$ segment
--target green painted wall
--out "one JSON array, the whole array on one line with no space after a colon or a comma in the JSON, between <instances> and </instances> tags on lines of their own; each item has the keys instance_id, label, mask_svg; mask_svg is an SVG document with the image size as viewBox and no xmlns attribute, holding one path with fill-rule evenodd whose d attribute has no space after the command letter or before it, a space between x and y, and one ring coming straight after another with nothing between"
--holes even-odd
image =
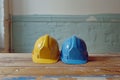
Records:
<instances>
[{"instance_id":1,"label":"green painted wall","mask_svg":"<svg viewBox=\"0 0 120 80\"><path fill-rule=\"evenodd\" d=\"M83 39L86 43L88 48L88 52L91 53L111 53L116 52L114 53L120 52L120 33L119 35L120 29L120 14L99 14L95 15L56 15L25 15L13 16L13 27L12 32L13 42L12 46L13 52L32 52L33 47L36 40L37 39L41 36L45 34L49 34L58 40L61 49L61 46L63 42L66 38L68 38L73 35L75 35Z\"/></svg>"}]
</instances>

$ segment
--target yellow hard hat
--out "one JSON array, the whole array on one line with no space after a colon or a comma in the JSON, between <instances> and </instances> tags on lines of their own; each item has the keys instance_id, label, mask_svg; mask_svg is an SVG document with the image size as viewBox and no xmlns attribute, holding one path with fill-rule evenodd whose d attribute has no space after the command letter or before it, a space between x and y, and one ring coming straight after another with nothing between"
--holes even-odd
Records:
<instances>
[{"instance_id":1,"label":"yellow hard hat","mask_svg":"<svg viewBox=\"0 0 120 80\"><path fill-rule=\"evenodd\" d=\"M32 54L32 58L33 62L38 63L54 63L58 61L59 59L60 54L58 44L56 40L50 36L48 35L43 35L45 36L41 36L35 43L34 48Z\"/></svg>"}]
</instances>

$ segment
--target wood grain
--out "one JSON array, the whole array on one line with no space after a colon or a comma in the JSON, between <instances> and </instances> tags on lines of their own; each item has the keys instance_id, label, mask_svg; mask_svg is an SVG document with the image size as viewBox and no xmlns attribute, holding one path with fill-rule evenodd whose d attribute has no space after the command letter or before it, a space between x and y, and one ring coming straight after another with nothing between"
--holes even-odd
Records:
<instances>
[{"instance_id":1,"label":"wood grain","mask_svg":"<svg viewBox=\"0 0 120 80\"><path fill-rule=\"evenodd\" d=\"M81 76L87 80L88 80L87 78L92 76L92 79L90 80L96 80L96 76L97 77L102 80L104 80L102 77L105 77L105 80L115 80L120 80L120 54L113 54L109 55L105 54L106 55L100 54L90 54L88 63L87 64L77 65L71 65L65 64L60 61L54 64L37 64L33 63L31 58L31 54L20 54L11 53L7 54L0 54L0 74L1 78L5 78L7 76L9 79L12 75L13 79L15 77L21 77L26 76L24 77L30 76L34 76L35 78L35 80L42 80L39 78L47 76L52 76L51 79L52 80L52 78L55 78L59 80L82 80L78 78L79 77ZM75 78L66 77L64 76L72 76ZM57 76L57 78L55 77L53 76ZM47 79L48 78L44 79L47 80ZM79 76L77 77L75 76ZM60 77L61 76L63 77Z\"/></svg>"}]
</instances>

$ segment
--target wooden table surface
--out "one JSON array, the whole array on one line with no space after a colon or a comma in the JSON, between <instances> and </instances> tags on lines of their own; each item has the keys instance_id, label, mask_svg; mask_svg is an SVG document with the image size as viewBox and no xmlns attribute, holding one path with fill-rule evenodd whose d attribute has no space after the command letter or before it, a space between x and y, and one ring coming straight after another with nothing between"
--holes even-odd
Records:
<instances>
[{"instance_id":1,"label":"wooden table surface","mask_svg":"<svg viewBox=\"0 0 120 80\"><path fill-rule=\"evenodd\" d=\"M87 64L77 65L71 65L65 64L60 61L54 64L36 64L32 62L31 55L30 53L25 53L27 54L21 53L0 53L0 80L120 80L120 54L90 54L89 57L89 62Z\"/></svg>"}]
</instances>

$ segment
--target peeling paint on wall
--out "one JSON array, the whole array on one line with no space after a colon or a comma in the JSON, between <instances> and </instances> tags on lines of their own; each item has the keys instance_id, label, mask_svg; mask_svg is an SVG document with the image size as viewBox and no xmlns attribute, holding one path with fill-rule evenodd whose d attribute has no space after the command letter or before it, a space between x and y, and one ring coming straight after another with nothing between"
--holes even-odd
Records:
<instances>
[{"instance_id":1,"label":"peeling paint on wall","mask_svg":"<svg viewBox=\"0 0 120 80\"><path fill-rule=\"evenodd\" d=\"M87 20L86 18L86 21L97 21L96 17L94 16L89 16Z\"/></svg>"},{"instance_id":2,"label":"peeling paint on wall","mask_svg":"<svg viewBox=\"0 0 120 80\"><path fill-rule=\"evenodd\" d=\"M29 16L31 15L25 16L26 15L17 16L13 16L13 52L32 52L33 47L36 40L37 39L41 36L45 34L49 34L55 38L56 38L59 43L60 48L65 39L71 37L69 36L75 35L83 39L86 43L88 48L88 52L91 53L111 53L116 52L114 53L120 52L120 33L119 35L120 27L120 14L99 14L95 15L87 15L71 16L63 15L65 16L57 15L37 15ZM113 20L114 18L114 22Z\"/></svg>"},{"instance_id":3,"label":"peeling paint on wall","mask_svg":"<svg viewBox=\"0 0 120 80\"><path fill-rule=\"evenodd\" d=\"M2 78L2 80L108 80L106 76L103 77L99 76L94 77L96 76L68 76L64 75L66 76L51 76L47 77L49 76L45 76L39 77L41 76L37 77L39 76L33 77L28 77L30 76L22 77L23 76L19 77L12 77Z\"/></svg>"},{"instance_id":4,"label":"peeling paint on wall","mask_svg":"<svg viewBox=\"0 0 120 80\"><path fill-rule=\"evenodd\" d=\"M36 80L36 78L34 77L15 77L11 78L4 78L1 80Z\"/></svg>"}]
</instances>

